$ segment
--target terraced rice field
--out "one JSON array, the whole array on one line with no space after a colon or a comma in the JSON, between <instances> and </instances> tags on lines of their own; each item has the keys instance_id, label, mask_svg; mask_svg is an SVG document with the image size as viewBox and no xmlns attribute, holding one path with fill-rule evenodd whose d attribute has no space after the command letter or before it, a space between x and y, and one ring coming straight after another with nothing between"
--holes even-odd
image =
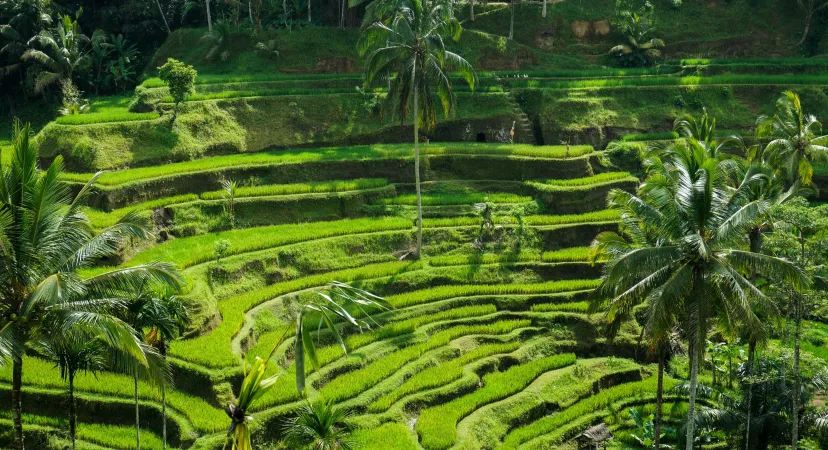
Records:
<instances>
[{"instance_id":1,"label":"terraced rice field","mask_svg":"<svg viewBox=\"0 0 828 450\"><path fill-rule=\"evenodd\" d=\"M587 313L587 294L596 286L601 264L590 264L588 244L598 231L615 227L619 216L602 208L602 199L611 188L632 189L638 180L589 147L579 147L567 157L560 147L446 144L425 151L431 166L426 183L425 257L415 262L399 258L412 248L415 228L410 180L368 171L353 179L320 174L298 183L278 168L289 160L295 174L323 159L326 151L240 155L109 173L99 178L101 205L119 205L115 208L88 210L96 226L108 226L130 212L152 219L169 239L136 247L120 265L128 266L159 259L176 263L184 272L195 317L187 338L172 343L169 352L177 388L166 394L172 445L197 449L220 448L228 421L222 409L240 380L242 361L269 354L284 326L291 303L334 281L346 282L385 297L394 308L377 316L375 328L346 336L347 356L325 333L319 332L319 371L306 365L309 398L329 398L351 411L356 440L366 448L416 449L541 448L544 440L567 441L581 428L601 419L606 404L648 400L654 390L651 368L628 359L640 330L634 321L625 324L616 340L606 341L596 319ZM95 436L116 435L130 423L132 378L114 374L80 375L75 385L83 404L102 405L110 411L105 425L81 427L82 448L132 448L118 438L104 444ZM281 420L302 401L294 385L292 338L275 351L269 370L285 372L278 382L254 407L260 436L278 437ZM121 194L121 187L196 174L226 174L235 157L245 169L258 171L260 178L236 189L236 227L232 229L222 220L227 199L216 180L198 184L172 183L163 189L144 189L142 196ZM65 383L39 359L25 359L27 394L52 401L59 398ZM139 391L150 449L160 429L160 393L144 382ZM336 150L384 164L408 151L403 146ZM480 202L491 205L494 226L482 249L472 247L481 230ZM49 429L57 419L46 408L27 420ZM444 155L468 155L464 166L435 168ZM513 167L490 178L484 169L495 157ZM213 247L218 240L227 242L227 250L217 262ZM9 390L10 371L0 371L0 389ZM246 222L252 216L272 218L271 224ZM279 220L292 209L311 213ZM543 165L556 178L542 177L536 166ZM207 228L187 228L191 222L208 222ZM66 178L81 181L88 175L77 173ZM585 204L584 195L597 200Z\"/></svg>"}]
</instances>

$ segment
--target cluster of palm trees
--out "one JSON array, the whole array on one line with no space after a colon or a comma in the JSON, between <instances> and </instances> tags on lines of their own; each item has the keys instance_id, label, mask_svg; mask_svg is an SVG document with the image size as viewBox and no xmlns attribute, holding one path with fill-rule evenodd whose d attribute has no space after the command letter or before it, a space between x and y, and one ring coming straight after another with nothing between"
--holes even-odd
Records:
<instances>
[{"instance_id":1,"label":"cluster of palm trees","mask_svg":"<svg viewBox=\"0 0 828 450\"><path fill-rule=\"evenodd\" d=\"M59 178L64 166L60 155L43 171L37 167L38 152L30 142L30 127L19 122L14 123L12 161L0 168L0 365L12 364L12 399L14 450L24 450L22 391L25 355L35 355L53 362L68 383L70 436L73 449L76 426L74 382L78 372L115 371L134 375L136 390L136 438L140 449L137 394L139 378L155 383L163 392L171 377L164 358L167 343L178 336L187 324L187 309L174 294L182 286L181 278L172 265L158 262L118 269L84 272L102 259L115 255L127 240L150 238L150 232L136 215L128 215L111 227L95 234L83 211L84 203L97 178L93 177L75 196Z\"/></svg>"},{"instance_id":2,"label":"cluster of palm trees","mask_svg":"<svg viewBox=\"0 0 828 450\"><path fill-rule=\"evenodd\" d=\"M674 127L684 138L669 145L649 149L645 155L646 179L636 194L613 189L609 196L609 207L621 211L621 231L600 233L593 242L594 256L606 259L603 281L598 290L601 299L594 302L593 309L606 311L608 321L614 325L631 317L635 308L646 308L644 331L652 349L659 355L659 381L663 376L666 349L672 339L686 340L690 362L689 399L685 444L688 450L694 446L698 374L708 334L714 327L721 335L746 338L749 343L748 372L752 365L756 347L768 334L765 318L775 312L775 306L756 283L760 276L772 276L799 292L810 283L802 267L789 261L762 253L762 234L774 226L768 214L772 207L796 196L812 186L812 161L828 159L828 136L821 136L821 126L815 118L804 113L798 95L786 91L777 102L776 114L757 120L758 145L746 149L739 137L717 140L714 121L706 113L698 120L689 117L678 120ZM654 448L660 448L661 388L659 384ZM799 406L794 392L793 407L793 449L797 448L796 418ZM748 412L745 441L750 442L750 416ZM794 378L799 358L797 344L794 359ZM736 156L734 150L745 151L746 160Z\"/></svg>"}]
</instances>

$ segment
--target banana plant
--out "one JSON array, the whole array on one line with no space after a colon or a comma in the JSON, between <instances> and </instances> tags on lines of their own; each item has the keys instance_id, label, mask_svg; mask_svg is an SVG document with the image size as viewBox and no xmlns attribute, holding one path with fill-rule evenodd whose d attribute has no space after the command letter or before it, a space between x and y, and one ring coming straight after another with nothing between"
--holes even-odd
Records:
<instances>
[{"instance_id":1,"label":"banana plant","mask_svg":"<svg viewBox=\"0 0 828 450\"><path fill-rule=\"evenodd\" d=\"M250 372L246 372L236 403L227 406L225 412L231 420L225 445L231 442L231 450L252 450L250 424L254 418L246 413L253 404L275 384L285 370L265 378L267 362L272 359L282 344L286 342L293 332L295 338L294 349L296 369L296 387L301 396L307 396L305 381L305 363L307 358L315 371L320 366L313 337L310 332L326 327L347 356L348 350L340 329L348 326L356 328L361 332L379 323L370 314L379 311L386 311L392 308L386 300L367 291L334 280L325 292L319 292L310 300L300 304L295 317L287 323L279 339L266 359L256 357Z\"/></svg>"}]
</instances>

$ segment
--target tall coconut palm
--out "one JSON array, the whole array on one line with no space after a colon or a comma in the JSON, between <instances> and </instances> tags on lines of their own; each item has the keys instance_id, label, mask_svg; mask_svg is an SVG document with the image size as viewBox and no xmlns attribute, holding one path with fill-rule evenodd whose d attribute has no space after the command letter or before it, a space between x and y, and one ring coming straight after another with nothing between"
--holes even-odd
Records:
<instances>
[{"instance_id":1,"label":"tall coconut palm","mask_svg":"<svg viewBox=\"0 0 828 450\"><path fill-rule=\"evenodd\" d=\"M34 61L42 66L43 71L39 73L35 82L35 92L41 92L48 87L65 79L71 79L76 71L85 69L91 65L92 61L90 56L91 46L91 40L83 34L76 18L74 19L68 15L62 15L59 22L53 30L43 30L28 41L29 48L22 56L23 61Z\"/></svg>"},{"instance_id":2,"label":"tall coconut palm","mask_svg":"<svg viewBox=\"0 0 828 450\"><path fill-rule=\"evenodd\" d=\"M80 333L72 330L65 333L50 336L34 344L34 350L38 356L43 358L52 363L58 368L61 378L68 383L69 423L69 436L72 450L75 450L77 422L76 403L74 392L74 384L76 375L80 372L89 373L97 373L107 369L109 361L107 344L95 336L90 336L84 333Z\"/></svg>"},{"instance_id":3,"label":"tall coconut palm","mask_svg":"<svg viewBox=\"0 0 828 450\"><path fill-rule=\"evenodd\" d=\"M157 318L145 336L146 343L155 347L162 359L166 359L168 343L180 337L188 327L190 322L189 311L185 302L172 291L167 288L155 294L153 303L158 312L153 314ZM161 383L160 387L162 396L162 436L163 446L165 450L167 446L166 391L166 383Z\"/></svg>"},{"instance_id":4,"label":"tall coconut palm","mask_svg":"<svg viewBox=\"0 0 828 450\"><path fill-rule=\"evenodd\" d=\"M124 293L148 283L177 286L182 282L171 264L154 263L107 271L85 278L78 275L78 271L91 266L98 260L116 254L120 245L127 239L143 239L151 236L134 215L128 215L111 227L95 235L82 207L97 178L97 174L73 197L69 186L58 179L63 170L62 158L58 156L46 170L37 170L37 150L29 143L30 127L16 121L13 128L13 153L11 163L0 168L0 292L0 355L11 359L13 367L12 386L12 406L14 425L14 450L23 450L22 404L21 393L24 354L27 344L72 330L98 336L110 345L129 355L143 365L148 364L148 359L129 325L114 316L123 305Z\"/></svg>"},{"instance_id":5,"label":"tall coconut palm","mask_svg":"<svg viewBox=\"0 0 828 450\"><path fill-rule=\"evenodd\" d=\"M764 151L764 158L774 167L783 168L790 185L797 180L801 180L803 186L811 186L813 175L813 161L828 161L828 135L823 135L822 125L815 116L804 112L798 95L791 91L785 91L776 103L776 113L772 116L761 116L757 122L757 136L762 139L771 139Z\"/></svg>"},{"instance_id":6,"label":"tall coconut palm","mask_svg":"<svg viewBox=\"0 0 828 450\"><path fill-rule=\"evenodd\" d=\"M149 366L150 372L140 367L134 367L132 371L134 386L135 413L136 427L136 443L139 450L141 447L140 430L139 379L144 378L158 385L162 394L163 406L163 433L166 434L166 385L169 381L169 369L165 360L167 342L177 337L188 325L188 315L185 305L175 296L174 291L163 286L154 286L150 284L145 284L134 291L134 295L126 302L122 319L132 327L135 331L137 339L157 348L159 357ZM166 446L166 435L164 441Z\"/></svg>"},{"instance_id":7,"label":"tall coconut palm","mask_svg":"<svg viewBox=\"0 0 828 450\"><path fill-rule=\"evenodd\" d=\"M421 127L427 132L435 128L437 120L437 98L445 116L453 113L456 102L448 72L454 72L460 76L474 89L476 75L471 65L458 55L445 49L444 37L458 40L463 29L452 13L452 4L443 0L398 0L386 21L373 23L365 29L358 44L360 54L369 54L365 67L365 85L369 87L385 83L389 74L394 74L384 106L385 113L397 117L402 121L409 117L413 117L414 131L414 146L415 180L417 203L417 232L416 257L422 254L422 201L421 197L419 137Z\"/></svg>"},{"instance_id":8,"label":"tall coconut palm","mask_svg":"<svg viewBox=\"0 0 828 450\"><path fill-rule=\"evenodd\" d=\"M312 403L308 401L300 408L296 415L286 421L283 428L286 442L293 448L311 448L315 450L351 450L355 447L350 437L351 428L346 422L349 416L348 411L340 408L336 408L333 402L326 402L320 400Z\"/></svg>"},{"instance_id":9,"label":"tall coconut palm","mask_svg":"<svg viewBox=\"0 0 828 450\"><path fill-rule=\"evenodd\" d=\"M763 201L744 202L741 193L726 185L726 175L720 160L710 157L701 145L677 148L651 164L662 169L650 175L636 195L617 190L611 194L609 207L622 211L622 217L638 223L635 229L648 230L658 245L634 246L621 250L604 265L602 282L598 292L608 299L605 304L610 318L616 315L629 314L634 306L645 300L651 302L651 322L663 330L674 322L681 322L688 336L690 353L690 380L686 448L692 449L695 435L694 422L699 363L712 318L740 324L758 323L758 319L751 307L751 300L764 299L764 294L744 275L758 273L773 273L799 289L807 282L802 272L785 260L740 249L744 243L747 229L756 217L767 210L768 204Z\"/></svg>"}]
</instances>

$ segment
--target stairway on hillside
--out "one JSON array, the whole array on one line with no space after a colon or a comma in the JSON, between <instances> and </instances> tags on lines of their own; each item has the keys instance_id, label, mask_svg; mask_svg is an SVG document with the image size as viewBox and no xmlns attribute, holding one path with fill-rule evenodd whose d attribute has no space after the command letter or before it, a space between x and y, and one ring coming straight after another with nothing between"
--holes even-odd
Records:
<instances>
[{"instance_id":1,"label":"stairway on hillside","mask_svg":"<svg viewBox=\"0 0 828 450\"><path fill-rule=\"evenodd\" d=\"M526 113L521 109L512 92L504 88L506 95L507 102L512 107L516 119L515 128L515 142L526 143L536 145L537 143L532 124Z\"/></svg>"}]
</instances>

